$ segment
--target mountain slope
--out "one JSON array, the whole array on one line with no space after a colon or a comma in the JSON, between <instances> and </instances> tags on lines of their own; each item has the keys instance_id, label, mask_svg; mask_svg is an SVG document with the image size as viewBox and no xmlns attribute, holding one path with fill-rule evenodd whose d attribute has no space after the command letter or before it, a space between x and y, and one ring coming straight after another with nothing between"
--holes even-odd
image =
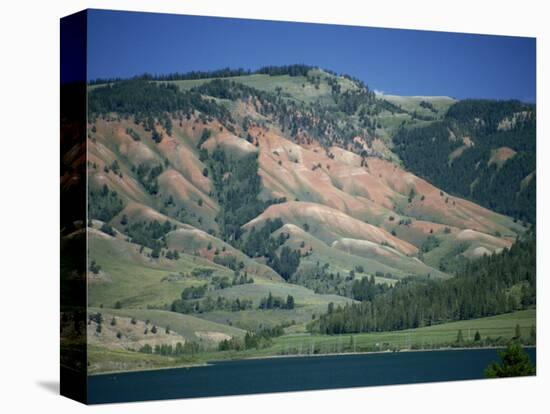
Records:
<instances>
[{"instance_id":1,"label":"mountain slope","mask_svg":"<svg viewBox=\"0 0 550 414\"><path fill-rule=\"evenodd\" d=\"M536 161L536 115L534 105L526 104L516 101L504 101L500 102L467 100L452 105L443 119L428 126L418 127L405 126L398 131L394 138L396 152L401 158L408 169L450 192L468 198L494 210L531 223L535 223Z\"/></svg>"},{"instance_id":2,"label":"mountain slope","mask_svg":"<svg viewBox=\"0 0 550 414\"><path fill-rule=\"evenodd\" d=\"M512 218L476 204L473 193L461 193L447 183L422 172L430 161L415 163L427 144L425 132L445 126L445 151L439 149L439 140L425 152L428 157L444 154L441 174L451 175L460 161L469 159L473 148L483 148L487 167L470 168L480 183L499 179L512 162L523 164L523 149L509 142L519 126L531 121L523 112L495 123L496 133L473 134L481 128L457 116L455 100L438 97L401 97L377 95L359 80L314 68L301 67L218 79L137 79L90 87L88 177L90 190L88 243L93 266L88 273L90 306L111 308L110 313L130 318L140 312L183 315L194 322L213 323L253 331L278 325L300 331L330 304L354 303L358 287L371 280L383 291L401 280L448 280L470 260L508 248L527 228ZM529 192L534 184L534 172L531 177L520 174L522 190ZM494 147L497 135L508 140ZM497 172L489 178L481 171Z\"/></svg>"}]
</instances>

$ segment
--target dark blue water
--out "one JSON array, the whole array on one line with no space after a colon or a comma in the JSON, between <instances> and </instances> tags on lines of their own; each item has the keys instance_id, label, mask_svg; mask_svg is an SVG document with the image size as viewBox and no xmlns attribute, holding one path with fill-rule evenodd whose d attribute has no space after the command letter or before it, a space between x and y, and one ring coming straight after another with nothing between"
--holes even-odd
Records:
<instances>
[{"instance_id":1,"label":"dark blue water","mask_svg":"<svg viewBox=\"0 0 550 414\"><path fill-rule=\"evenodd\" d=\"M478 349L474 350L459 350L391 353L360 355L279 358L216 362L209 366L93 376L88 378L89 403L104 403L246 394L370 386L441 381L467 380L484 378L484 370L490 362L499 360L496 350ZM527 349L532 362L536 363L536 349Z\"/></svg>"}]
</instances>

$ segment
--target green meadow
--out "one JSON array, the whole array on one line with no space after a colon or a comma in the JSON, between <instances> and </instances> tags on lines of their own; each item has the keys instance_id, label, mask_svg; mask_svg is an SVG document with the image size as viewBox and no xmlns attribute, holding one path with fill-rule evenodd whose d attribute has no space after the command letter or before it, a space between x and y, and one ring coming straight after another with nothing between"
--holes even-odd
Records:
<instances>
[{"instance_id":1,"label":"green meadow","mask_svg":"<svg viewBox=\"0 0 550 414\"><path fill-rule=\"evenodd\" d=\"M240 351L218 351L212 350L192 355L178 356L147 355L137 352L122 350L108 350L96 347L89 347L90 373L130 370L155 369L201 365L218 360L273 357L280 356L302 356L360 352L405 351L428 349L440 349L450 347L470 347L497 346L514 338L526 344L531 344L530 331L536 324L536 309L529 309L495 316L392 332L332 335L288 334L273 339L271 346L261 349L251 349ZM205 326L197 321L193 324L194 317L182 315L170 315L170 312L152 311L109 310L110 313L127 316L152 317L159 323L170 323L174 330L189 334L189 327ZM459 330L463 336L463 342L458 344L457 339ZM238 331L227 327L226 332L234 334ZM480 335L480 341L473 340L477 331ZM521 337L515 338L518 325ZM212 324L211 328L219 329L220 325Z\"/></svg>"}]
</instances>

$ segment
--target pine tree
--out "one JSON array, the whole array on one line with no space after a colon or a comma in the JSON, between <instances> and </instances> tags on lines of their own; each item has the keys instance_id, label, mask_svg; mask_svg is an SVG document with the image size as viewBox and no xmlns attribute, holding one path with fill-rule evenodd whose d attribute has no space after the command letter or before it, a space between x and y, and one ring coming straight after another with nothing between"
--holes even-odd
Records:
<instances>
[{"instance_id":1,"label":"pine tree","mask_svg":"<svg viewBox=\"0 0 550 414\"><path fill-rule=\"evenodd\" d=\"M514 339L520 339L521 337L521 330L519 324L516 324L515 330L515 334Z\"/></svg>"},{"instance_id":2,"label":"pine tree","mask_svg":"<svg viewBox=\"0 0 550 414\"><path fill-rule=\"evenodd\" d=\"M294 299L292 295L288 295L287 298L286 305L286 309L294 309L295 304Z\"/></svg>"},{"instance_id":3,"label":"pine tree","mask_svg":"<svg viewBox=\"0 0 550 414\"><path fill-rule=\"evenodd\" d=\"M490 378L509 377L536 375L536 367L532 364L528 355L519 344L515 342L511 342L508 346L507 349L498 353L502 363L493 363L489 365L485 371L486 377Z\"/></svg>"}]
</instances>

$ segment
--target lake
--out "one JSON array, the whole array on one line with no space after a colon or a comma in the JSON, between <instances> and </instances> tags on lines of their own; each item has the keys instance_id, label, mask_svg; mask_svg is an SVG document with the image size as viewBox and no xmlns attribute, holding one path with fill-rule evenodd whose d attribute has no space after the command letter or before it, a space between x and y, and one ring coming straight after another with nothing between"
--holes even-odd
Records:
<instances>
[{"instance_id":1,"label":"lake","mask_svg":"<svg viewBox=\"0 0 550 414\"><path fill-rule=\"evenodd\" d=\"M496 350L489 349L453 350L322 356L308 357L292 357L231 361L215 362L208 366L88 376L89 404L150 400L296 391L429 382L479 379L484 378L484 370L490 362L499 360ZM536 364L536 348L526 349L532 362Z\"/></svg>"}]
</instances>

